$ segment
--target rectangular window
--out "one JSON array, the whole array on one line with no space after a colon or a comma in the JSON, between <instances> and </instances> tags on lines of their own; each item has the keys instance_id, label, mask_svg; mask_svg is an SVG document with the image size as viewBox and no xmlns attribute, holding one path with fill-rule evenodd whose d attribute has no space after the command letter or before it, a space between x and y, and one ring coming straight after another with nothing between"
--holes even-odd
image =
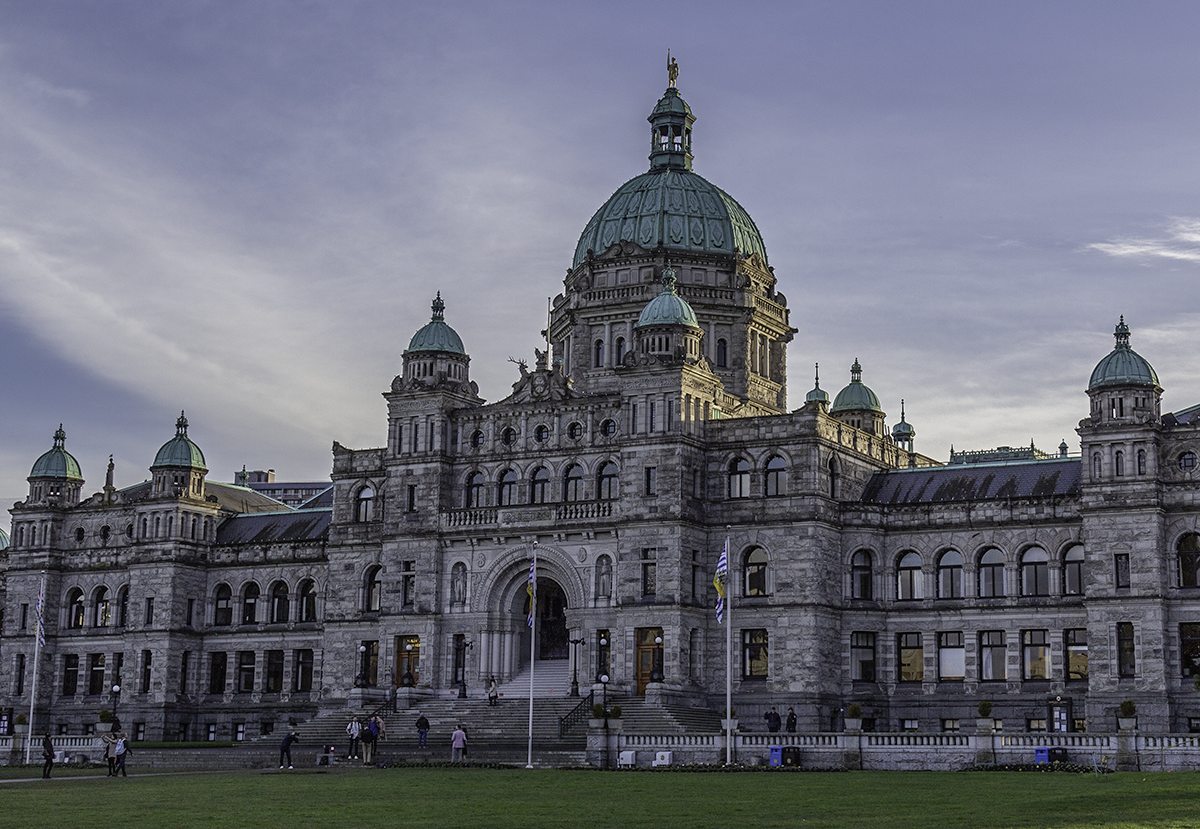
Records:
<instances>
[{"instance_id":1,"label":"rectangular window","mask_svg":"<svg viewBox=\"0 0 1200 829\"><path fill-rule=\"evenodd\" d=\"M28 603L22 603L20 611L20 630L27 630L28 622L28 611L29 607Z\"/></svg>"},{"instance_id":2,"label":"rectangular window","mask_svg":"<svg viewBox=\"0 0 1200 829\"><path fill-rule=\"evenodd\" d=\"M1048 632L1044 630L1027 630L1022 633L1022 650L1023 680L1043 680L1049 678L1049 655Z\"/></svg>"},{"instance_id":3,"label":"rectangular window","mask_svg":"<svg viewBox=\"0 0 1200 829\"><path fill-rule=\"evenodd\" d=\"M152 672L152 652L149 650L142 650L142 667L140 687L140 693L149 693L151 684Z\"/></svg>"},{"instance_id":4,"label":"rectangular window","mask_svg":"<svg viewBox=\"0 0 1200 829\"><path fill-rule=\"evenodd\" d=\"M652 432L656 430L657 414L656 401L652 400L648 402L648 431Z\"/></svg>"},{"instance_id":5,"label":"rectangular window","mask_svg":"<svg viewBox=\"0 0 1200 829\"><path fill-rule=\"evenodd\" d=\"M698 603L703 603L706 591L705 590L704 570L700 562L700 554L698 550L693 550L691 553L691 596L694 601Z\"/></svg>"},{"instance_id":6,"label":"rectangular window","mask_svg":"<svg viewBox=\"0 0 1200 829\"><path fill-rule=\"evenodd\" d=\"M154 605L154 597L147 597L145 601L145 606L144 625L148 627L153 625Z\"/></svg>"},{"instance_id":7,"label":"rectangular window","mask_svg":"<svg viewBox=\"0 0 1200 829\"><path fill-rule=\"evenodd\" d=\"M310 649L296 649L294 653L294 691L299 692L307 692L312 691L314 662L314 651Z\"/></svg>"},{"instance_id":8,"label":"rectangular window","mask_svg":"<svg viewBox=\"0 0 1200 829\"><path fill-rule=\"evenodd\" d=\"M948 733L961 733L961 724L959 719L942 719L942 731Z\"/></svg>"},{"instance_id":9,"label":"rectangular window","mask_svg":"<svg viewBox=\"0 0 1200 829\"><path fill-rule=\"evenodd\" d=\"M65 696L73 696L77 693L78 687L79 659L78 654L66 654L63 659L63 677L62 694Z\"/></svg>"},{"instance_id":10,"label":"rectangular window","mask_svg":"<svg viewBox=\"0 0 1200 829\"><path fill-rule=\"evenodd\" d=\"M963 635L961 632L943 632L938 634L938 643L939 681L962 681L965 677L965 651Z\"/></svg>"},{"instance_id":11,"label":"rectangular window","mask_svg":"<svg viewBox=\"0 0 1200 829\"><path fill-rule=\"evenodd\" d=\"M226 688L228 656L226 652L213 652L210 657L209 694L218 695L224 694Z\"/></svg>"},{"instance_id":12,"label":"rectangular window","mask_svg":"<svg viewBox=\"0 0 1200 829\"><path fill-rule=\"evenodd\" d=\"M401 582L402 594L402 602L403 606L410 607L414 604L415 598L415 561L411 560L402 562Z\"/></svg>"},{"instance_id":13,"label":"rectangular window","mask_svg":"<svg viewBox=\"0 0 1200 829\"><path fill-rule=\"evenodd\" d=\"M1033 733L1043 733L1047 732L1047 723L1046 718L1030 718L1026 720L1027 731Z\"/></svg>"},{"instance_id":14,"label":"rectangular window","mask_svg":"<svg viewBox=\"0 0 1200 829\"><path fill-rule=\"evenodd\" d=\"M186 604L185 620L184 624L189 627L193 626L193 622L195 599L193 598L188 598Z\"/></svg>"},{"instance_id":15,"label":"rectangular window","mask_svg":"<svg viewBox=\"0 0 1200 829\"><path fill-rule=\"evenodd\" d=\"M919 719L900 719L900 730L904 732L917 732L920 730L919 725Z\"/></svg>"},{"instance_id":16,"label":"rectangular window","mask_svg":"<svg viewBox=\"0 0 1200 829\"><path fill-rule=\"evenodd\" d=\"M233 740L237 742L244 741L246 734L246 726L245 722L238 722L233 724Z\"/></svg>"},{"instance_id":17,"label":"rectangular window","mask_svg":"<svg viewBox=\"0 0 1200 829\"><path fill-rule=\"evenodd\" d=\"M217 740L217 727L216 723L208 723L206 726L206 740L211 742Z\"/></svg>"},{"instance_id":18,"label":"rectangular window","mask_svg":"<svg viewBox=\"0 0 1200 829\"><path fill-rule=\"evenodd\" d=\"M743 680L766 680L768 673L768 632L764 629L742 630L743 648Z\"/></svg>"},{"instance_id":19,"label":"rectangular window","mask_svg":"<svg viewBox=\"0 0 1200 829\"><path fill-rule=\"evenodd\" d=\"M416 511L417 506L417 487L414 483L407 486L407 511L412 512Z\"/></svg>"},{"instance_id":20,"label":"rectangular window","mask_svg":"<svg viewBox=\"0 0 1200 829\"><path fill-rule=\"evenodd\" d=\"M251 651L240 651L237 655L238 660L237 693L250 693L254 690L255 670L255 653Z\"/></svg>"},{"instance_id":21,"label":"rectangular window","mask_svg":"<svg viewBox=\"0 0 1200 829\"><path fill-rule=\"evenodd\" d=\"M1185 623L1179 625L1181 665L1181 675L1185 677L1191 677L1200 675L1200 623Z\"/></svg>"},{"instance_id":22,"label":"rectangular window","mask_svg":"<svg viewBox=\"0 0 1200 829\"><path fill-rule=\"evenodd\" d=\"M644 472L644 494L647 496L658 496L656 475L657 471L656 467L645 467Z\"/></svg>"},{"instance_id":23,"label":"rectangular window","mask_svg":"<svg viewBox=\"0 0 1200 829\"><path fill-rule=\"evenodd\" d=\"M23 653L16 656L14 692L16 696L20 696L24 694L25 677L26 657Z\"/></svg>"},{"instance_id":24,"label":"rectangular window","mask_svg":"<svg viewBox=\"0 0 1200 829\"><path fill-rule=\"evenodd\" d=\"M191 651L184 651L181 656L180 669L180 677L179 692L185 695L188 691L188 686L189 670L191 659Z\"/></svg>"},{"instance_id":25,"label":"rectangular window","mask_svg":"<svg viewBox=\"0 0 1200 829\"><path fill-rule=\"evenodd\" d=\"M1087 629L1081 628L1079 629L1069 629L1064 632L1067 680L1087 680L1088 674Z\"/></svg>"},{"instance_id":26,"label":"rectangular window","mask_svg":"<svg viewBox=\"0 0 1200 829\"><path fill-rule=\"evenodd\" d=\"M919 632L898 634L897 639L898 663L898 673L897 678L899 682L919 682L923 680L923 652L922 637Z\"/></svg>"},{"instance_id":27,"label":"rectangular window","mask_svg":"<svg viewBox=\"0 0 1200 829\"><path fill-rule=\"evenodd\" d=\"M876 677L875 666L875 632L857 632L851 634L851 679L857 681L874 682Z\"/></svg>"},{"instance_id":28,"label":"rectangular window","mask_svg":"<svg viewBox=\"0 0 1200 829\"><path fill-rule=\"evenodd\" d=\"M134 741L145 741L146 737L146 724L143 722L138 722L134 724Z\"/></svg>"},{"instance_id":29,"label":"rectangular window","mask_svg":"<svg viewBox=\"0 0 1200 829\"><path fill-rule=\"evenodd\" d=\"M638 404L635 402L631 402L631 434L637 434L638 430Z\"/></svg>"},{"instance_id":30,"label":"rectangular window","mask_svg":"<svg viewBox=\"0 0 1200 829\"><path fill-rule=\"evenodd\" d=\"M1134 625L1129 622L1118 622L1117 627L1118 661L1118 676L1123 677L1134 677L1136 673L1136 667L1134 633Z\"/></svg>"},{"instance_id":31,"label":"rectangular window","mask_svg":"<svg viewBox=\"0 0 1200 829\"><path fill-rule=\"evenodd\" d=\"M1004 631L986 631L979 634L980 652L980 681L1001 681L1006 679L1006 644Z\"/></svg>"},{"instance_id":32,"label":"rectangular window","mask_svg":"<svg viewBox=\"0 0 1200 829\"><path fill-rule=\"evenodd\" d=\"M1115 581L1116 588L1129 588L1131 583L1130 576L1130 562L1128 554L1116 554L1114 557Z\"/></svg>"},{"instance_id":33,"label":"rectangular window","mask_svg":"<svg viewBox=\"0 0 1200 829\"><path fill-rule=\"evenodd\" d=\"M102 653L89 654L89 672L88 695L98 695L105 692L105 655Z\"/></svg>"},{"instance_id":34,"label":"rectangular window","mask_svg":"<svg viewBox=\"0 0 1200 829\"><path fill-rule=\"evenodd\" d=\"M656 594L656 556L657 550L654 548L644 548L642 552L642 593L643 597L654 597Z\"/></svg>"},{"instance_id":35,"label":"rectangular window","mask_svg":"<svg viewBox=\"0 0 1200 829\"><path fill-rule=\"evenodd\" d=\"M284 652L280 650L268 650L265 654L265 673L263 691L267 693L278 693L282 691L283 684Z\"/></svg>"}]
</instances>

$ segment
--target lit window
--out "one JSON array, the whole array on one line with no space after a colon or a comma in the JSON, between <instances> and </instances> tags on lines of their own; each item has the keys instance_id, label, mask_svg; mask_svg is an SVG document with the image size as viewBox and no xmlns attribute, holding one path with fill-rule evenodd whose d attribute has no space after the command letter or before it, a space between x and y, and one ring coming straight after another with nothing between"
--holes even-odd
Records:
<instances>
[{"instance_id":1,"label":"lit window","mask_svg":"<svg viewBox=\"0 0 1200 829\"><path fill-rule=\"evenodd\" d=\"M1022 663L1024 680L1043 680L1049 678L1049 656L1048 633L1044 630L1025 630L1022 635Z\"/></svg>"},{"instance_id":2,"label":"lit window","mask_svg":"<svg viewBox=\"0 0 1200 829\"><path fill-rule=\"evenodd\" d=\"M1088 676L1087 630L1083 628L1065 630L1064 636L1066 655L1066 671L1068 680L1086 680Z\"/></svg>"},{"instance_id":3,"label":"lit window","mask_svg":"<svg viewBox=\"0 0 1200 829\"><path fill-rule=\"evenodd\" d=\"M898 668L897 681L902 682L919 682L923 680L923 650L922 635L918 632L898 634L897 640L898 662Z\"/></svg>"},{"instance_id":4,"label":"lit window","mask_svg":"<svg viewBox=\"0 0 1200 829\"><path fill-rule=\"evenodd\" d=\"M766 680L768 675L768 632L764 629L742 630L743 646L743 680Z\"/></svg>"}]
</instances>

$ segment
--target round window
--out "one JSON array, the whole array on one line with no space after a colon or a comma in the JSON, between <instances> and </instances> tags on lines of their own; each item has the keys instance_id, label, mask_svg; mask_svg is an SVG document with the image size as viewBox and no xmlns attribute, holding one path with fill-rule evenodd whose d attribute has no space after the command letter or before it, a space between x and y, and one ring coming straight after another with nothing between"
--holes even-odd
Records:
<instances>
[{"instance_id":1,"label":"round window","mask_svg":"<svg viewBox=\"0 0 1200 829\"><path fill-rule=\"evenodd\" d=\"M1191 472L1195 470L1197 465L1197 454L1193 452L1186 452L1180 456L1179 463L1180 469L1186 472Z\"/></svg>"},{"instance_id":2,"label":"round window","mask_svg":"<svg viewBox=\"0 0 1200 829\"><path fill-rule=\"evenodd\" d=\"M75 530L75 538L77 542L83 542L85 538L85 532L82 527Z\"/></svg>"},{"instance_id":3,"label":"round window","mask_svg":"<svg viewBox=\"0 0 1200 829\"><path fill-rule=\"evenodd\" d=\"M583 432L583 427L581 423L577 422L571 422L568 427L568 435L571 439L576 440L582 436Z\"/></svg>"},{"instance_id":4,"label":"round window","mask_svg":"<svg viewBox=\"0 0 1200 829\"><path fill-rule=\"evenodd\" d=\"M539 425L535 428L534 435L535 441L539 443L544 443L548 438L549 434L549 430L547 426L543 424L544 425Z\"/></svg>"},{"instance_id":5,"label":"round window","mask_svg":"<svg viewBox=\"0 0 1200 829\"><path fill-rule=\"evenodd\" d=\"M616 421L612 419L606 419L601 424L601 432L604 437L614 437L617 431Z\"/></svg>"},{"instance_id":6,"label":"round window","mask_svg":"<svg viewBox=\"0 0 1200 829\"><path fill-rule=\"evenodd\" d=\"M516 430L510 427L504 430L502 434L502 441L505 446L512 446L516 441Z\"/></svg>"},{"instance_id":7,"label":"round window","mask_svg":"<svg viewBox=\"0 0 1200 829\"><path fill-rule=\"evenodd\" d=\"M475 430L472 434L470 440L471 446L474 448L479 448L483 446L484 442L484 434L482 430Z\"/></svg>"}]
</instances>

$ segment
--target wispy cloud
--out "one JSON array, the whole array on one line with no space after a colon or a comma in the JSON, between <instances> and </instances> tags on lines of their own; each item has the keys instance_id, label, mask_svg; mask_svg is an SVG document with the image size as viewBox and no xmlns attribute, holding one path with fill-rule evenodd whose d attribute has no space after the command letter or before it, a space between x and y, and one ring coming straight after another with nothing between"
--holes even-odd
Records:
<instances>
[{"instance_id":1,"label":"wispy cloud","mask_svg":"<svg viewBox=\"0 0 1200 829\"><path fill-rule=\"evenodd\" d=\"M1200 219L1192 218L1178 218L1168 227L1165 238L1127 238L1088 245L1086 249L1093 249L1111 256L1122 257L1154 257L1194 262L1200 263Z\"/></svg>"}]
</instances>

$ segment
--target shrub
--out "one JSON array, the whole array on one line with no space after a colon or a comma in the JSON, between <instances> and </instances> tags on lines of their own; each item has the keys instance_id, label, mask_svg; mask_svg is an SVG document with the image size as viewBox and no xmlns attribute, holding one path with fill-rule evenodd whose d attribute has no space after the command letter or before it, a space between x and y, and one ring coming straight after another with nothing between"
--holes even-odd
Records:
<instances>
[{"instance_id":1,"label":"shrub","mask_svg":"<svg viewBox=\"0 0 1200 829\"><path fill-rule=\"evenodd\" d=\"M112 712L105 708L101 708L98 713L98 720L102 723L110 723L112 720Z\"/></svg>"},{"instance_id":2,"label":"shrub","mask_svg":"<svg viewBox=\"0 0 1200 829\"><path fill-rule=\"evenodd\" d=\"M604 706L600 703L595 703L592 707L592 719L602 719L605 715L604 710Z\"/></svg>"},{"instance_id":3,"label":"shrub","mask_svg":"<svg viewBox=\"0 0 1200 829\"><path fill-rule=\"evenodd\" d=\"M862 708L857 704L852 704L848 706L847 715L850 718L856 719L862 717Z\"/></svg>"},{"instance_id":4,"label":"shrub","mask_svg":"<svg viewBox=\"0 0 1200 829\"><path fill-rule=\"evenodd\" d=\"M982 700L978 702L977 709L979 716L985 718L990 717L993 709L993 703L989 700Z\"/></svg>"},{"instance_id":5,"label":"shrub","mask_svg":"<svg viewBox=\"0 0 1200 829\"><path fill-rule=\"evenodd\" d=\"M23 713L17 713L14 719L14 723L18 725L24 725L28 723L27 716Z\"/></svg>"},{"instance_id":6,"label":"shrub","mask_svg":"<svg viewBox=\"0 0 1200 829\"><path fill-rule=\"evenodd\" d=\"M621 717L622 710L619 705L615 705L610 708L610 717L618 719Z\"/></svg>"},{"instance_id":7,"label":"shrub","mask_svg":"<svg viewBox=\"0 0 1200 829\"><path fill-rule=\"evenodd\" d=\"M1121 718L1132 718L1136 716L1137 712L1137 708L1136 703L1132 700L1125 700L1120 703L1119 710Z\"/></svg>"}]
</instances>

